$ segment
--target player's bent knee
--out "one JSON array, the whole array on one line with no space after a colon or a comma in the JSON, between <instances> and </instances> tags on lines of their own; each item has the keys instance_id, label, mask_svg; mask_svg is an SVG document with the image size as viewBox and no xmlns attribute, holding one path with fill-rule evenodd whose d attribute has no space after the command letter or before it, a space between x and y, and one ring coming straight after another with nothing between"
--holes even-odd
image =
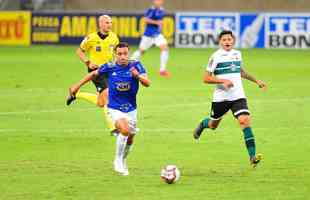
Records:
<instances>
[{"instance_id":1,"label":"player's bent knee","mask_svg":"<svg viewBox=\"0 0 310 200\"><path fill-rule=\"evenodd\" d=\"M123 127L122 127L118 129L121 134L127 136L129 136L130 132L129 133L129 128Z\"/></svg>"},{"instance_id":2,"label":"player's bent knee","mask_svg":"<svg viewBox=\"0 0 310 200\"><path fill-rule=\"evenodd\" d=\"M165 45L162 45L159 47L161 51L168 51L169 49L168 45L164 44Z\"/></svg>"},{"instance_id":3,"label":"player's bent knee","mask_svg":"<svg viewBox=\"0 0 310 200\"><path fill-rule=\"evenodd\" d=\"M210 124L209 127L210 129L215 130L218 126L219 125Z\"/></svg>"},{"instance_id":4,"label":"player's bent knee","mask_svg":"<svg viewBox=\"0 0 310 200\"><path fill-rule=\"evenodd\" d=\"M209 128L213 130L214 130L218 127L221 120L221 119L217 120L210 120L208 125L208 129Z\"/></svg>"},{"instance_id":5,"label":"player's bent knee","mask_svg":"<svg viewBox=\"0 0 310 200\"><path fill-rule=\"evenodd\" d=\"M250 124L250 116L248 115L242 115L238 117L238 119L240 126L249 126Z\"/></svg>"},{"instance_id":6,"label":"player's bent knee","mask_svg":"<svg viewBox=\"0 0 310 200\"><path fill-rule=\"evenodd\" d=\"M123 135L128 136L130 133L130 129L128 123L127 124L126 120L122 120L122 119L116 123L116 126L119 132Z\"/></svg>"},{"instance_id":7,"label":"player's bent knee","mask_svg":"<svg viewBox=\"0 0 310 200\"><path fill-rule=\"evenodd\" d=\"M98 107L102 108L106 105L105 102L102 102L98 101L97 104Z\"/></svg>"},{"instance_id":8,"label":"player's bent knee","mask_svg":"<svg viewBox=\"0 0 310 200\"><path fill-rule=\"evenodd\" d=\"M102 93L102 94L99 95L97 101L97 106L99 107L103 107L107 105L107 99L106 95Z\"/></svg>"}]
</instances>

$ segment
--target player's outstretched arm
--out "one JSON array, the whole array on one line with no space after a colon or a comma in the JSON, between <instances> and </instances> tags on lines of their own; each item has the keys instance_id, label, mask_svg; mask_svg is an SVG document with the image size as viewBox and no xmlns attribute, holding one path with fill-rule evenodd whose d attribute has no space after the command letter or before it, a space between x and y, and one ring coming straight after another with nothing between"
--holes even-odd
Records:
<instances>
[{"instance_id":1,"label":"player's outstretched arm","mask_svg":"<svg viewBox=\"0 0 310 200\"><path fill-rule=\"evenodd\" d=\"M77 83L71 86L69 90L71 95L73 95L74 96L79 90L82 86L91 80L95 77L98 76L98 70L91 72L88 74L82 79Z\"/></svg>"},{"instance_id":2,"label":"player's outstretched arm","mask_svg":"<svg viewBox=\"0 0 310 200\"><path fill-rule=\"evenodd\" d=\"M203 81L204 83L209 84L223 84L223 85L226 89L230 89L228 88L233 87L233 83L229 80L225 79L219 79L213 75L213 73L206 71L204 74Z\"/></svg>"},{"instance_id":3,"label":"player's outstretched arm","mask_svg":"<svg viewBox=\"0 0 310 200\"><path fill-rule=\"evenodd\" d=\"M258 86L264 90L268 89L267 88L267 85L262 81L257 79L253 76L248 73L242 68L241 69L241 77L248 80L253 82L257 84Z\"/></svg>"}]
</instances>

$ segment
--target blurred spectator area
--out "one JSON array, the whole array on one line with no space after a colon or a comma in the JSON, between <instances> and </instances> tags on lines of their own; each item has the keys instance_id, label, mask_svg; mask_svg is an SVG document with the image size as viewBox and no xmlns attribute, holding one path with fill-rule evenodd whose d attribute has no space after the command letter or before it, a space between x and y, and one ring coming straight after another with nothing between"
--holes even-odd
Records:
<instances>
[{"instance_id":1,"label":"blurred spectator area","mask_svg":"<svg viewBox=\"0 0 310 200\"><path fill-rule=\"evenodd\" d=\"M171 12L178 11L241 11L245 12L266 11L264 12L275 11L283 12L287 11L294 12L310 12L310 0L226 0L219 1L215 0L166 0L165 4L165 8ZM127 12L131 12L135 11L140 12L142 11L151 4L151 0L0 0L0 10L27 10L42 11L46 10L63 11L63 10L70 11L104 11Z\"/></svg>"},{"instance_id":2,"label":"blurred spectator area","mask_svg":"<svg viewBox=\"0 0 310 200\"><path fill-rule=\"evenodd\" d=\"M220 1L216 0L165 0L165 8L171 12L176 11L249 11L253 12L258 11L275 11L310 12L310 0L224 0ZM138 11L142 11L151 4L151 0L65 0L65 10L96 10L100 7L100 10L112 10L125 12Z\"/></svg>"},{"instance_id":3,"label":"blurred spectator area","mask_svg":"<svg viewBox=\"0 0 310 200\"><path fill-rule=\"evenodd\" d=\"M42 11L46 10L47 11L63 11L64 9L64 0L0 0L0 9L3 10L25 10Z\"/></svg>"}]
</instances>

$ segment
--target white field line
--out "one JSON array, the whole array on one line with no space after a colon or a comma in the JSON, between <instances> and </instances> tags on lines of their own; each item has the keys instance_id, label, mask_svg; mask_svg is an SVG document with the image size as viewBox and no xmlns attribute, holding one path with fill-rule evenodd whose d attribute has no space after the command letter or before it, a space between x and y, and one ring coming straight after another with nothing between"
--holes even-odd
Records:
<instances>
[{"instance_id":1,"label":"white field line","mask_svg":"<svg viewBox=\"0 0 310 200\"><path fill-rule=\"evenodd\" d=\"M68 91L67 89L61 88L29 88L25 89L19 88L10 88L8 89L0 89L0 97L20 97L20 95L28 95L28 94L32 96L46 96L47 92L49 94L61 94L66 95ZM189 92L199 92L203 93L208 91L211 95L213 92L213 88L208 87L206 88L202 87L200 88L152 88L152 92L163 92L180 91L188 93ZM290 87L297 87L299 88L304 86L304 84L289 84ZM85 92L95 93L95 90L87 89L86 88ZM269 88L269 90L275 90L280 89L282 88L276 87L271 87L273 88Z\"/></svg>"},{"instance_id":2,"label":"white field line","mask_svg":"<svg viewBox=\"0 0 310 200\"><path fill-rule=\"evenodd\" d=\"M34 110L14 111L8 111L0 112L0 116L13 115L21 115L32 114L51 113L66 112L70 111L79 112L89 111L98 109L98 108L94 106L93 108L74 108L73 106L69 108L64 106L63 108L52 109L42 110ZM154 109L158 110L159 109L163 110L169 108L190 107L194 107L204 105L208 105L211 103L209 102L196 102L194 103L169 104L161 105L141 106L139 109ZM310 100L310 97L306 97L302 98L293 98L271 99L250 100L250 102L259 103L282 103L286 102L288 103L305 102L305 104L307 100Z\"/></svg>"},{"instance_id":3,"label":"white field line","mask_svg":"<svg viewBox=\"0 0 310 200\"><path fill-rule=\"evenodd\" d=\"M95 133L108 133L107 129L101 128L103 129L52 129L54 130L48 129L0 129L0 133L14 133L18 132L31 133L49 133L53 132L53 133L57 132L64 133ZM161 128L157 129L148 128L146 129L141 129L139 133L165 133L169 132L186 133L192 133L193 129L187 129L189 128L184 129L178 128ZM292 130L296 129L296 127L276 127L278 128L273 128L271 129L282 130ZM272 128L264 127L256 127L255 130L261 130L261 131L265 130L269 130ZM301 126L297 128L299 129L310 129L310 126ZM219 130L233 131L232 130L231 128L219 128Z\"/></svg>"}]
</instances>

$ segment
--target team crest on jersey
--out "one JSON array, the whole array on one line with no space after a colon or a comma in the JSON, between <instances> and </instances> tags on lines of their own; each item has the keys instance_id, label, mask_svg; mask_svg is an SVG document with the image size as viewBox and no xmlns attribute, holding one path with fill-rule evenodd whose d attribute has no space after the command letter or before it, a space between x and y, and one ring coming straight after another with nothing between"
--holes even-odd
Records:
<instances>
[{"instance_id":1,"label":"team crest on jersey","mask_svg":"<svg viewBox=\"0 0 310 200\"><path fill-rule=\"evenodd\" d=\"M118 91L124 92L125 91L129 91L131 89L130 84L130 82L118 82L117 84L116 82L116 87Z\"/></svg>"},{"instance_id":2,"label":"team crest on jersey","mask_svg":"<svg viewBox=\"0 0 310 200\"><path fill-rule=\"evenodd\" d=\"M113 62L108 62L107 65L110 69L111 68L115 67L115 63Z\"/></svg>"},{"instance_id":3,"label":"team crest on jersey","mask_svg":"<svg viewBox=\"0 0 310 200\"><path fill-rule=\"evenodd\" d=\"M96 52L100 52L101 50L101 46L96 46Z\"/></svg>"},{"instance_id":4,"label":"team crest on jersey","mask_svg":"<svg viewBox=\"0 0 310 200\"><path fill-rule=\"evenodd\" d=\"M230 65L232 71L236 71L237 66L233 63Z\"/></svg>"}]
</instances>

